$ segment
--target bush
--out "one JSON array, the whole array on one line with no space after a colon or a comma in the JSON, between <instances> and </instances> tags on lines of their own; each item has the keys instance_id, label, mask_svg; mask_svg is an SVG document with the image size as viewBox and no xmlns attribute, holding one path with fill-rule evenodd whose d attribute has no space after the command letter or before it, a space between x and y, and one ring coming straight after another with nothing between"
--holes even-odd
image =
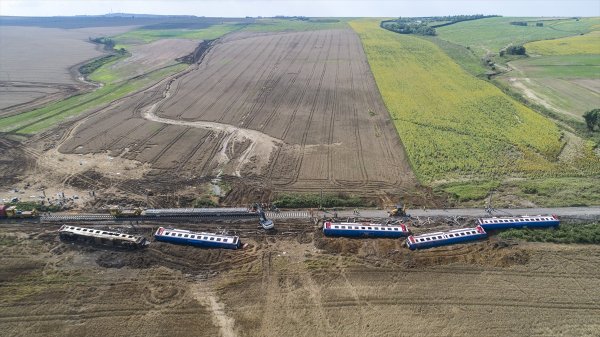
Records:
<instances>
[{"instance_id":1,"label":"bush","mask_svg":"<svg viewBox=\"0 0 600 337\"><path fill-rule=\"evenodd\" d=\"M599 108L588 111L583 116L585 120L587 126L589 130L593 132L596 126L600 129L600 108Z\"/></svg>"},{"instance_id":2,"label":"bush","mask_svg":"<svg viewBox=\"0 0 600 337\"><path fill-rule=\"evenodd\" d=\"M517 45L515 46L511 45L501 50L500 51L500 56L504 56L505 54L512 55L526 55L526 50L524 46L522 45Z\"/></svg>"},{"instance_id":3,"label":"bush","mask_svg":"<svg viewBox=\"0 0 600 337\"><path fill-rule=\"evenodd\" d=\"M375 206L373 202L365 202L360 197L350 196L343 194L338 194L334 195L328 194L324 194L321 200L320 194L283 194L285 195L278 196L273 203L278 207L283 208L306 208L310 207L315 208L321 206L326 208L337 207L358 207Z\"/></svg>"},{"instance_id":4,"label":"bush","mask_svg":"<svg viewBox=\"0 0 600 337\"><path fill-rule=\"evenodd\" d=\"M193 207L197 208L202 207L217 207L218 205L217 203L208 197L206 196L205 196L195 200L193 203Z\"/></svg>"}]
</instances>

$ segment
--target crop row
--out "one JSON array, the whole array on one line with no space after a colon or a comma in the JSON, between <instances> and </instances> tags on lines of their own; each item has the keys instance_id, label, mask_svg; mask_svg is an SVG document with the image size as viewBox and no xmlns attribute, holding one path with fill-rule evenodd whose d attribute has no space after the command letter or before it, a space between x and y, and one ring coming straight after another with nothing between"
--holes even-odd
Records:
<instances>
[{"instance_id":1,"label":"crop row","mask_svg":"<svg viewBox=\"0 0 600 337\"><path fill-rule=\"evenodd\" d=\"M414 170L422 181L433 181L455 176L484 176L513 173L543 174L554 171L557 167L556 161L563 145L560 132L555 124L509 97L489 82L475 78L466 72L433 43L416 37L397 34L380 29L376 20L356 20L349 23L360 36L379 89L409 156Z\"/></svg>"}]
</instances>

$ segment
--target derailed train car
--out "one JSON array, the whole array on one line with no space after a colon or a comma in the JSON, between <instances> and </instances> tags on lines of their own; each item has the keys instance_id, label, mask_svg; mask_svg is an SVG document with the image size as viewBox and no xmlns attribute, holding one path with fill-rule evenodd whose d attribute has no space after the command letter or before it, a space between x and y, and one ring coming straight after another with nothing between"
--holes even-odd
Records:
<instances>
[{"instance_id":1,"label":"derailed train car","mask_svg":"<svg viewBox=\"0 0 600 337\"><path fill-rule=\"evenodd\" d=\"M149 243L145 237L141 236L103 230L90 228L85 228L67 225L63 225L59 230L59 236L62 241L69 242L79 242L97 245L125 248L128 249L140 249L146 247Z\"/></svg>"},{"instance_id":2,"label":"derailed train car","mask_svg":"<svg viewBox=\"0 0 600 337\"><path fill-rule=\"evenodd\" d=\"M478 225L482 227L485 231L492 230L496 230L516 228L533 228L538 227L542 228L555 227L559 226L560 221L556 215L539 215L537 216L500 217L484 218L477 219Z\"/></svg>"},{"instance_id":3,"label":"derailed train car","mask_svg":"<svg viewBox=\"0 0 600 337\"><path fill-rule=\"evenodd\" d=\"M215 248L238 249L242 247L241 239L237 236L232 236L198 232L193 232L186 230L170 228L159 227L154 236L157 241L201 247L206 248Z\"/></svg>"},{"instance_id":4,"label":"derailed train car","mask_svg":"<svg viewBox=\"0 0 600 337\"><path fill-rule=\"evenodd\" d=\"M326 236L349 237L362 237L385 238L397 238L409 236L410 232L404 224L394 225L377 224L367 223L355 223L343 222L341 223L325 222L323 226L323 232Z\"/></svg>"},{"instance_id":5,"label":"derailed train car","mask_svg":"<svg viewBox=\"0 0 600 337\"><path fill-rule=\"evenodd\" d=\"M446 232L440 232L430 233L414 236L410 236L406 239L406 243L409 249L413 250L418 249L424 249L460 243L478 240L487 238L487 234L481 226L478 226L474 228L469 228L457 229Z\"/></svg>"}]
</instances>

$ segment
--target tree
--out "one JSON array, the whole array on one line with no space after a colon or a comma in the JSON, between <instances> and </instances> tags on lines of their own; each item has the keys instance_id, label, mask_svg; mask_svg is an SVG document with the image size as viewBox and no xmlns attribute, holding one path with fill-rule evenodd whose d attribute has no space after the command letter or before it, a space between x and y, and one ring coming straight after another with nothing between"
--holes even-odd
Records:
<instances>
[{"instance_id":1,"label":"tree","mask_svg":"<svg viewBox=\"0 0 600 337\"><path fill-rule=\"evenodd\" d=\"M594 129L596 126L600 128L600 108L596 108L585 113L583 116L586 122L587 126L590 131L594 131Z\"/></svg>"}]
</instances>

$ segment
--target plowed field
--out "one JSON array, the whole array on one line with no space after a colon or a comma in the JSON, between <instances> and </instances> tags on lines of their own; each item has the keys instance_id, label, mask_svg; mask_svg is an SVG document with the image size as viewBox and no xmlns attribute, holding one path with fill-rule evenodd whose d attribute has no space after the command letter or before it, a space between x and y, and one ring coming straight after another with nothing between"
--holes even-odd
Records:
<instances>
[{"instance_id":1,"label":"plowed field","mask_svg":"<svg viewBox=\"0 0 600 337\"><path fill-rule=\"evenodd\" d=\"M342 191L358 193L391 192L413 187L415 181L399 138L395 131L372 76L358 36L350 29L281 33L235 33L215 43L200 64L150 89L117 102L107 109L96 113L75 127L59 150L64 153L94 153L110 151L111 155L149 163L157 174L175 174L179 177L214 176L221 172L227 175L243 177L251 176L263 183L266 189L297 192Z\"/></svg>"},{"instance_id":2,"label":"plowed field","mask_svg":"<svg viewBox=\"0 0 600 337\"><path fill-rule=\"evenodd\" d=\"M0 244L0 328L9 336L312 336L596 336L600 328L600 273L599 264L600 250L597 246L517 243L512 245L493 237L481 242L414 252L402 247L401 240L381 239L325 239L311 223L278 223L278 234L266 235L253 224L189 224L195 230L213 230L223 227L239 234L249 246L241 250L205 249L154 242L143 251L122 251L57 241L56 225L5 225ZM152 230L149 225L126 230L150 237Z\"/></svg>"}]
</instances>

